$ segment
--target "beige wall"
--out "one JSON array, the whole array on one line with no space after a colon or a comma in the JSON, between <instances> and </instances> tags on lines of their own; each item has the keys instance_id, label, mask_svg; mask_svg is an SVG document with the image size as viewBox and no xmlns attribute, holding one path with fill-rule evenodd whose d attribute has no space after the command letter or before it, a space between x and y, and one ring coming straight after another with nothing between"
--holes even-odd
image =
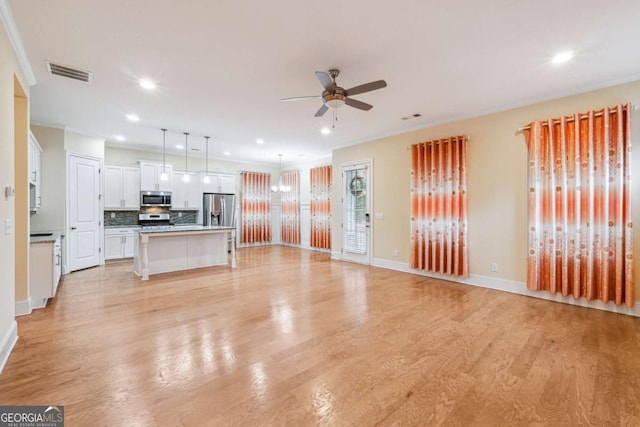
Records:
<instances>
[{"instance_id":1,"label":"beige wall","mask_svg":"<svg viewBox=\"0 0 640 427\"><path fill-rule=\"evenodd\" d=\"M15 268L15 231L9 234L5 234L4 229L6 219L12 221L15 226L16 219L15 215L16 197L5 197L5 187L16 185L15 177L14 122L14 78L17 77L25 96L29 97L29 89L10 43L3 28L0 28L0 343L9 338L10 331L15 327L15 285L16 281ZM26 132L26 129L20 129L19 132ZM24 217L19 221L25 221Z\"/></svg>"},{"instance_id":2,"label":"beige wall","mask_svg":"<svg viewBox=\"0 0 640 427\"><path fill-rule=\"evenodd\" d=\"M64 147L67 152L94 157L100 159L104 159L105 153L105 139L103 138L84 135L68 130L64 130Z\"/></svg>"},{"instance_id":3,"label":"beige wall","mask_svg":"<svg viewBox=\"0 0 640 427\"><path fill-rule=\"evenodd\" d=\"M627 102L640 105L640 81L480 117L432 127L333 151L334 183L340 183L341 163L368 158L373 158L373 212L384 212L384 220L373 220L374 258L409 264L410 215L409 210L410 154L406 147L413 143L462 134L469 135L468 159L469 258L471 274L501 278L524 283L526 279L526 149L523 135L516 135L516 129L533 121L581 112ZM340 251L342 246L340 206L336 205L333 211L333 251ZM633 221L640 224L640 185L636 179L632 184ZM631 176L640 176L640 157L633 154ZM635 265L636 300L640 299L640 269ZM340 200L340 185L333 185L333 200ZM499 270L496 274L490 271L490 263L498 263ZM640 233L635 232L634 247L640 247ZM632 115L632 124L640 121L639 111ZM632 135L634 146L640 142L635 131ZM399 257L393 257L393 249L398 249Z\"/></svg>"},{"instance_id":4,"label":"beige wall","mask_svg":"<svg viewBox=\"0 0 640 427\"><path fill-rule=\"evenodd\" d=\"M41 183L42 191L41 207L36 214L31 216L31 229L36 231L53 230L63 230L65 225L65 196L66 180L64 143L65 133L63 129L35 126L30 127L43 150L41 157L42 167Z\"/></svg>"},{"instance_id":5,"label":"beige wall","mask_svg":"<svg viewBox=\"0 0 640 427\"><path fill-rule=\"evenodd\" d=\"M28 160L29 146L28 133L29 115L28 98L18 79L14 78L14 164L15 182L15 214L14 227L15 241L15 301L27 301L29 294L29 182L29 175Z\"/></svg>"}]
</instances>

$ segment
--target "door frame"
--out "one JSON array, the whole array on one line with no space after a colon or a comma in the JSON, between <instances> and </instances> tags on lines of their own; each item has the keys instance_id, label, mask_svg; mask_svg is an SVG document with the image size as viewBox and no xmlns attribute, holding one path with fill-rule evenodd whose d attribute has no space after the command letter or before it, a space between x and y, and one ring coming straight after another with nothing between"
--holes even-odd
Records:
<instances>
[{"instance_id":1,"label":"door frame","mask_svg":"<svg viewBox=\"0 0 640 427\"><path fill-rule=\"evenodd\" d=\"M346 190L345 175L344 171L345 167L351 167L364 164L368 166L369 177L368 190L369 225L369 229L367 255L367 261L362 263L366 265L373 265L374 229L373 213L374 207L374 162L373 158L366 158L357 160L344 162L340 163L341 188L340 193L340 210L341 219L340 240L341 244L340 249L340 259L350 262L357 262L359 261L348 260L344 258L344 210L344 202Z\"/></svg>"},{"instance_id":2,"label":"door frame","mask_svg":"<svg viewBox=\"0 0 640 427\"><path fill-rule=\"evenodd\" d=\"M65 227L64 236L68 236L70 229L70 225L69 221L70 215L70 191L70 158L72 156L89 160L98 161L99 165L99 215L101 219L99 222L99 244L100 248L99 265L105 265L104 252L104 200L104 159L71 151L65 150L65 167L66 171L65 176L66 181L65 190L65 210L64 219ZM67 274L69 271L70 248L66 237L63 241L64 262L62 274Z\"/></svg>"}]
</instances>

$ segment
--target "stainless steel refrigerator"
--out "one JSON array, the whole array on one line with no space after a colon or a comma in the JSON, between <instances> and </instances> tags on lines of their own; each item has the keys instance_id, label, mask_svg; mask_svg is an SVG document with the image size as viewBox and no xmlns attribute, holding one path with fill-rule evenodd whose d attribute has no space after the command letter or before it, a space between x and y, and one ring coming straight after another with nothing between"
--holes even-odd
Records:
<instances>
[{"instance_id":1,"label":"stainless steel refrigerator","mask_svg":"<svg viewBox=\"0 0 640 427\"><path fill-rule=\"evenodd\" d=\"M235 208L236 206L234 194L216 193L203 193L203 225L206 226L216 225L230 227L235 227Z\"/></svg>"}]
</instances>

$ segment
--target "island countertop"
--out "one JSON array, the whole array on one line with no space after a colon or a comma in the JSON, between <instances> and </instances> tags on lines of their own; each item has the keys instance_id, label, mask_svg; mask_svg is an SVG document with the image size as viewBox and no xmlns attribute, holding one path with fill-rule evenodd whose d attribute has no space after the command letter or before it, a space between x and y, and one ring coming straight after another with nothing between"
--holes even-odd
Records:
<instances>
[{"instance_id":1,"label":"island countertop","mask_svg":"<svg viewBox=\"0 0 640 427\"><path fill-rule=\"evenodd\" d=\"M161 233L191 232L196 231L227 231L234 230L234 227L222 226L206 226L195 224L190 225L180 225L160 227L156 228L152 227L143 228L145 227L136 228L132 231L137 232L142 234Z\"/></svg>"}]
</instances>

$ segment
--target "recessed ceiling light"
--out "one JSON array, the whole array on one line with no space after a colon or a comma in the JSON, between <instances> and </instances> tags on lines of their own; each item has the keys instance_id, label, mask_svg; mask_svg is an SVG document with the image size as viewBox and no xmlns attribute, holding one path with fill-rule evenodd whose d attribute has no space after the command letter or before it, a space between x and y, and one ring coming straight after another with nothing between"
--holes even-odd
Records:
<instances>
[{"instance_id":1,"label":"recessed ceiling light","mask_svg":"<svg viewBox=\"0 0 640 427\"><path fill-rule=\"evenodd\" d=\"M137 115L133 114L127 114L126 117L129 120L133 122L136 122L140 120L140 119Z\"/></svg>"},{"instance_id":2,"label":"recessed ceiling light","mask_svg":"<svg viewBox=\"0 0 640 427\"><path fill-rule=\"evenodd\" d=\"M179 144L175 146L177 147L175 148L182 150L180 149L184 149L184 146Z\"/></svg>"},{"instance_id":3,"label":"recessed ceiling light","mask_svg":"<svg viewBox=\"0 0 640 427\"><path fill-rule=\"evenodd\" d=\"M560 64L564 63L568 61L572 58L574 52L570 51L566 51L568 52L564 52L560 53L553 57L552 62L554 64Z\"/></svg>"},{"instance_id":4,"label":"recessed ceiling light","mask_svg":"<svg viewBox=\"0 0 640 427\"><path fill-rule=\"evenodd\" d=\"M151 90L156 88L156 86L154 82L146 79L140 79L139 81L139 85L144 88L146 89L150 89Z\"/></svg>"},{"instance_id":5,"label":"recessed ceiling light","mask_svg":"<svg viewBox=\"0 0 640 427\"><path fill-rule=\"evenodd\" d=\"M262 139L257 139L256 142L258 144L264 144L264 140Z\"/></svg>"},{"instance_id":6,"label":"recessed ceiling light","mask_svg":"<svg viewBox=\"0 0 640 427\"><path fill-rule=\"evenodd\" d=\"M121 135L116 135L114 138L118 141L124 141L125 139L125 137Z\"/></svg>"},{"instance_id":7,"label":"recessed ceiling light","mask_svg":"<svg viewBox=\"0 0 640 427\"><path fill-rule=\"evenodd\" d=\"M232 155L231 154L231 153L227 151L226 150L223 154L226 156Z\"/></svg>"},{"instance_id":8,"label":"recessed ceiling light","mask_svg":"<svg viewBox=\"0 0 640 427\"><path fill-rule=\"evenodd\" d=\"M329 133L331 132L329 128L325 127L321 129L321 133L325 135L331 134Z\"/></svg>"}]
</instances>

